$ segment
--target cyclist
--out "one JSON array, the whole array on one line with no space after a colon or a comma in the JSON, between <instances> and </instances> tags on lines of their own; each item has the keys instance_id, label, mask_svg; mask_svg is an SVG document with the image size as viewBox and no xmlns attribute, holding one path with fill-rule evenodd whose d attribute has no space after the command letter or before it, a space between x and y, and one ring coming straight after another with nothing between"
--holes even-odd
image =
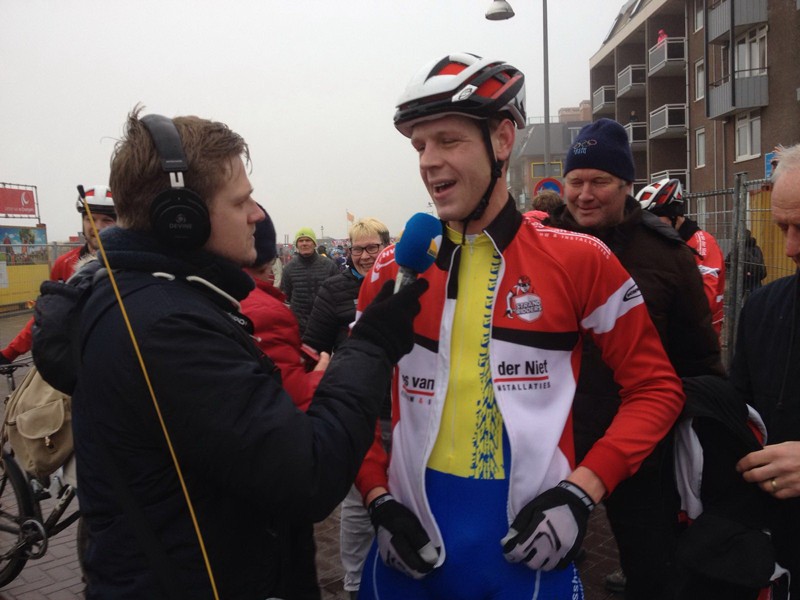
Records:
<instances>
[{"instance_id":1,"label":"cyclist","mask_svg":"<svg viewBox=\"0 0 800 600\"><path fill-rule=\"evenodd\" d=\"M374 443L356 479L378 535L365 565L359 598L496 600L539 597L583 598L583 590L573 560L580 547L592 506L632 472L671 426L684 403L681 385L665 354L635 283L605 246L593 238L544 227L540 222L522 218L504 184L517 128L525 127L524 75L510 64L469 54L451 54L424 67L409 83L397 107L393 123L417 151L421 177L443 223L443 242L434 266L419 277L430 282L415 324L415 348L399 363L392 391L392 457ZM570 414L584 336L594 339L622 385L624 402L612 427L576 468ZM358 305L360 311L398 271L392 246L379 255L361 289Z\"/></svg>"},{"instance_id":2,"label":"cyclist","mask_svg":"<svg viewBox=\"0 0 800 600\"><path fill-rule=\"evenodd\" d=\"M685 205L680 180L667 178L644 187L636 196L642 208L658 216L660 220L674 227L680 236L695 252L695 259L703 281L704 291L708 301L712 315L712 324L716 333L720 337L724 313L725 264L722 252L714 237L709 233L701 229L695 221L685 216Z\"/></svg>"},{"instance_id":3,"label":"cyclist","mask_svg":"<svg viewBox=\"0 0 800 600\"><path fill-rule=\"evenodd\" d=\"M50 273L50 279L54 281L66 281L72 275L79 260L88 255L94 255L100 245L94 233L116 224L116 214L111 191L108 187L98 185L84 191L85 201L89 206L92 218L87 214L84 202L84 197L79 195L76 205L78 211L82 216L82 232L86 243L82 246L73 249L57 258L54 263ZM32 346L31 328L34 320L30 319L26 325L8 345L0 351L0 365L10 363L19 356L30 351ZM84 190L81 185L78 190ZM91 225L94 220L94 229Z\"/></svg>"}]
</instances>

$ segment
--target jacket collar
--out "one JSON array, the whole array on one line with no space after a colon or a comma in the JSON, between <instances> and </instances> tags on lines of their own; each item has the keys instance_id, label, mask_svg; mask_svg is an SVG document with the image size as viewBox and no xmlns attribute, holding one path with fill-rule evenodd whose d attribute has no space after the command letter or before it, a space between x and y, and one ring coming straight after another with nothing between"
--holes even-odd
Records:
<instances>
[{"instance_id":1,"label":"jacket collar","mask_svg":"<svg viewBox=\"0 0 800 600\"><path fill-rule=\"evenodd\" d=\"M493 241L500 253L504 252L516 235L523 220L522 216L517 210L513 199L510 194L505 204L493 221L486 226L483 230ZM436 263L437 267L446 271L450 267L451 257L458 245L453 242L443 233L442 246L437 256ZM443 232L446 225L442 222Z\"/></svg>"},{"instance_id":2,"label":"jacket collar","mask_svg":"<svg viewBox=\"0 0 800 600\"><path fill-rule=\"evenodd\" d=\"M243 300L254 287L253 280L237 265L231 261L201 249L191 250L178 250L162 245L149 233L113 227L101 231L102 242L110 265L113 269L147 272L161 272L184 278L191 276L199 277L213 284L237 300Z\"/></svg>"},{"instance_id":3,"label":"jacket collar","mask_svg":"<svg viewBox=\"0 0 800 600\"><path fill-rule=\"evenodd\" d=\"M658 217L647 211L643 211L637 201L631 196L626 196L623 218L621 222L613 226L601 229L581 226L577 223L568 209L566 204L559 207L555 210L552 218L546 224L577 232L592 235L603 241L616 255L627 246L641 224L655 231L664 237L678 243L683 243L677 231L669 225L662 222Z\"/></svg>"}]
</instances>

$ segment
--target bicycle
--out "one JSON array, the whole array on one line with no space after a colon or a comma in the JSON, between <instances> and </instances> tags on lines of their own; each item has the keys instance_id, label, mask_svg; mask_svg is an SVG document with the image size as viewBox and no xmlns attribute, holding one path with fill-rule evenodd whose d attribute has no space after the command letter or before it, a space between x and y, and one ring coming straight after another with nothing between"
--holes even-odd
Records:
<instances>
[{"instance_id":1,"label":"bicycle","mask_svg":"<svg viewBox=\"0 0 800 600\"><path fill-rule=\"evenodd\" d=\"M0 587L6 586L20 574L28 560L41 558L47 551L49 540L80 519L79 508L67 513L76 495L76 487L63 481L60 470L47 478L38 478L25 472L18 464L9 448L2 448L2 458L0 462ZM22 367L31 367L32 359L25 359L0 366L0 374L5 375L11 393L17 388L13 373ZM85 529L79 520L78 531L78 558L82 569L84 552L88 539ZM45 518L42 501L55 498L55 504Z\"/></svg>"}]
</instances>

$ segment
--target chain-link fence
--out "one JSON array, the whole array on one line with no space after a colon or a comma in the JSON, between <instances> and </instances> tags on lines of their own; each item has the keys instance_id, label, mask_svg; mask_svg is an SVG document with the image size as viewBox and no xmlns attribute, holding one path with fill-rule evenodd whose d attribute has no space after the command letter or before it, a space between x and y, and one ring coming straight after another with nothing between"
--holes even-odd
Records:
<instances>
[{"instance_id":1,"label":"chain-link fence","mask_svg":"<svg viewBox=\"0 0 800 600\"><path fill-rule=\"evenodd\" d=\"M772 221L770 208L771 194L771 183L766 179L748 180L746 173L736 174L735 187L686 195L687 215L697 221L700 227L715 237L726 259L725 317L722 337L723 355L728 365L732 356L738 319L743 304L752 290L778 278L794 273L796 266L784 253L784 243L782 234Z\"/></svg>"}]
</instances>

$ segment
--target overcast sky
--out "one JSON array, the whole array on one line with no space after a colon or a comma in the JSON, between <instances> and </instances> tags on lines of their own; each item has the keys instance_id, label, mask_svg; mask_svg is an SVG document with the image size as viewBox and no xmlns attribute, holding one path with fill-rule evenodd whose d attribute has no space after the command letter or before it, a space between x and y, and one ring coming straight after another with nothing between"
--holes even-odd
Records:
<instances>
[{"instance_id":1,"label":"overcast sky","mask_svg":"<svg viewBox=\"0 0 800 600\"><path fill-rule=\"evenodd\" d=\"M106 184L111 152L129 110L140 101L149 112L170 116L193 114L225 122L246 139L251 148L254 196L271 213L281 240L304 225L338 238L346 236L346 209L357 217L374 216L386 222L394 236L413 213L427 210L428 198L418 176L415 152L391 124L395 101L415 71L429 61L460 50L506 60L526 73L528 116L543 116L542 7L540 0L510 0L517 17L494 23L483 18L490 0L230 0L226 2L203 0L2 0L0 51L0 182L37 185L42 221L47 224L49 241L64 240L81 227L75 209L76 185ZM549 0L550 114L589 98L589 59L599 48L623 2L619 0Z\"/></svg>"}]
</instances>

